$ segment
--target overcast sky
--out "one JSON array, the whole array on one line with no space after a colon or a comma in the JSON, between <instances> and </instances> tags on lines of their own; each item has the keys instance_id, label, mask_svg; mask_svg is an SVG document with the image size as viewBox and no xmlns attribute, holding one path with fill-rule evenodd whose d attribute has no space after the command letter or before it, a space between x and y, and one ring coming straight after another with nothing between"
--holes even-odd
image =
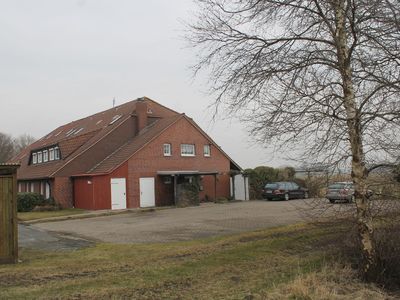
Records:
<instances>
[{"instance_id":1,"label":"overcast sky","mask_svg":"<svg viewBox=\"0 0 400 300\"><path fill-rule=\"evenodd\" d=\"M196 63L194 50L188 48L184 38L182 20L188 21L196 8L191 0L35 0L20 0L6 1L0 0L0 96L1 106L0 131L15 136L26 133L39 138L61 125L112 107L112 101L115 96L117 105L139 97L146 96L179 112L183 112L194 119L232 158L244 168L261 165L280 166L290 164L271 152L256 145L249 138L244 126L234 119L224 120L222 115L213 122L212 112L207 108L214 99L207 94L206 74L193 80L190 65Z\"/></svg>"}]
</instances>

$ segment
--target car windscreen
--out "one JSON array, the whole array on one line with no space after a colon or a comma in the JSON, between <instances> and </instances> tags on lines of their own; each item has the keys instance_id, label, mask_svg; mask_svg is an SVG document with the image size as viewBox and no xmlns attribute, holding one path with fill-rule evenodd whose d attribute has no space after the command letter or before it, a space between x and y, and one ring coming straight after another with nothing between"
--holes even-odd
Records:
<instances>
[{"instance_id":1,"label":"car windscreen","mask_svg":"<svg viewBox=\"0 0 400 300\"><path fill-rule=\"evenodd\" d=\"M279 187L277 183L270 183L265 185L265 189L278 189Z\"/></svg>"}]
</instances>

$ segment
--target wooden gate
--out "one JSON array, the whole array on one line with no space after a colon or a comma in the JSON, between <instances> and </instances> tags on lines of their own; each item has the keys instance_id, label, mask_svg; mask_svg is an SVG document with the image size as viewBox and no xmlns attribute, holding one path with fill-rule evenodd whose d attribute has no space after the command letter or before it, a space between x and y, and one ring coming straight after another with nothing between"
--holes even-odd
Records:
<instances>
[{"instance_id":1,"label":"wooden gate","mask_svg":"<svg viewBox=\"0 0 400 300\"><path fill-rule=\"evenodd\" d=\"M16 196L17 192L16 183L16 171L18 167L17 165L8 165L0 164L0 263L15 263L18 259L18 242L17 219L17 209Z\"/></svg>"}]
</instances>

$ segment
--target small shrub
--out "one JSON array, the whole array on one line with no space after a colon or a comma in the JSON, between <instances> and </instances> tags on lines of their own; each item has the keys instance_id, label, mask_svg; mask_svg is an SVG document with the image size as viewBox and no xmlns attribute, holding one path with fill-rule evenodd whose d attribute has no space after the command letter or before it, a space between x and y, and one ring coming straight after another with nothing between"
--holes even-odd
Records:
<instances>
[{"instance_id":1,"label":"small shrub","mask_svg":"<svg viewBox=\"0 0 400 300\"><path fill-rule=\"evenodd\" d=\"M400 226L398 216L388 221L381 224L375 228L373 236L375 247L377 260L374 272L374 276L371 280L380 285L390 290L391 289L398 290L400 287L400 240L398 237L400 233ZM353 268L361 271L362 263L360 253L360 243L356 226L354 226L346 232L347 237L343 236L341 245L338 244L342 251L343 257L347 258L351 263Z\"/></svg>"},{"instance_id":2,"label":"small shrub","mask_svg":"<svg viewBox=\"0 0 400 300\"><path fill-rule=\"evenodd\" d=\"M388 287L396 288L400 288L400 242L398 238L400 234L400 225L397 223L391 223L376 229L374 235L376 249L377 255L377 282Z\"/></svg>"},{"instance_id":3,"label":"small shrub","mask_svg":"<svg viewBox=\"0 0 400 300\"><path fill-rule=\"evenodd\" d=\"M19 193L17 197L17 208L18 212L28 212L33 210L36 206L40 206L45 204L47 202L46 201L43 196L37 193Z\"/></svg>"},{"instance_id":4,"label":"small shrub","mask_svg":"<svg viewBox=\"0 0 400 300\"><path fill-rule=\"evenodd\" d=\"M215 201L215 203L226 203L230 201L226 198L224 197L218 197Z\"/></svg>"}]
</instances>

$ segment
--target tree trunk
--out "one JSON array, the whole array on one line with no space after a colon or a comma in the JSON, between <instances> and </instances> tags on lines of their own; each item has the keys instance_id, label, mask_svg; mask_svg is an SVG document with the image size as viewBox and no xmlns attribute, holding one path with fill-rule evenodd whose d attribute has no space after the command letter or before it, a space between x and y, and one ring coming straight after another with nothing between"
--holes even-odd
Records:
<instances>
[{"instance_id":1,"label":"tree trunk","mask_svg":"<svg viewBox=\"0 0 400 300\"><path fill-rule=\"evenodd\" d=\"M368 206L367 189L366 181L368 173L365 164L365 157L363 149L361 121L356 102L352 80L352 72L349 54L350 53L347 42L345 8L346 0L338 0L335 7L336 15L336 40L339 69L341 74L343 86L344 104L347 116L347 122L352 158L352 171L351 175L355 185L355 197L357 209L357 217L358 231L363 261L363 274L366 280L373 280L376 262L376 254L373 239L373 225L372 220Z\"/></svg>"}]
</instances>

